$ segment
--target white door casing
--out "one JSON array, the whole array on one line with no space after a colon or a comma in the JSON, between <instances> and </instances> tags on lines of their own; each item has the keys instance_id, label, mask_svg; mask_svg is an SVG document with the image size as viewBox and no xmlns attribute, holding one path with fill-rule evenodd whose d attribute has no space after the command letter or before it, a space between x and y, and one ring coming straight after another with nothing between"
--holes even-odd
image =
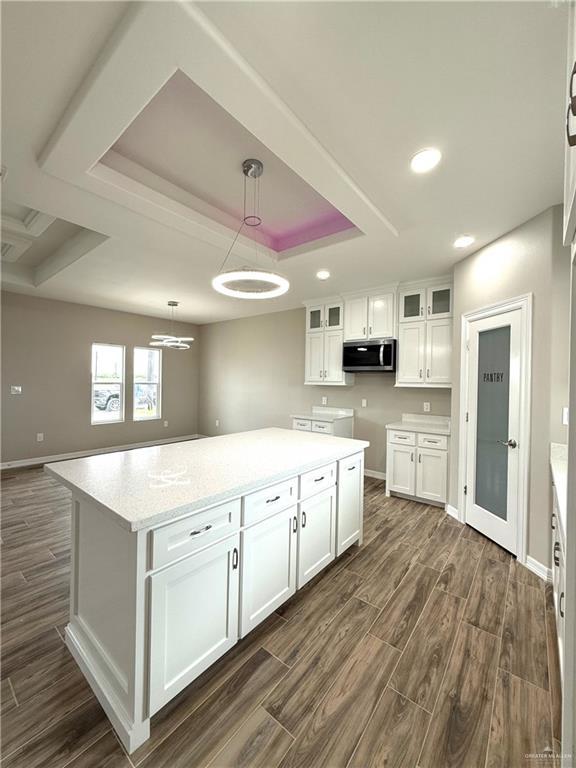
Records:
<instances>
[{"instance_id":1,"label":"white door casing","mask_svg":"<svg viewBox=\"0 0 576 768\"><path fill-rule=\"evenodd\" d=\"M530 448L531 337L532 325L532 295L528 294L462 315L460 409L459 480L459 517L516 555L520 562L526 563L528 484ZM507 447L507 475L506 504L499 514L492 514L476 502L476 480L477 436L476 413L478 397L478 357L479 333L509 328L510 346L508 417L508 434L499 435L494 444L496 450L504 450L504 446L499 446L500 440L515 440L516 448ZM498 372L482 371L482 376ZM485 440L484 456L489 449Z\"/></svg>"}]
</instances>

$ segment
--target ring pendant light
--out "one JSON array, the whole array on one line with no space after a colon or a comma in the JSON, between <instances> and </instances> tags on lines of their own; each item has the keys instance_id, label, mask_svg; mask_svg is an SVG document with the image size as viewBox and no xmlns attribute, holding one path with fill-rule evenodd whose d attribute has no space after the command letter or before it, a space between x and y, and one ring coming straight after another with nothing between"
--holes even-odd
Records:
<instances>
[{"instance_id":1,"label":"ring pendant light","mask_svg":"<svg viewBox=\"0 0 576 768\"><path fill-rule=\"evenodd\" d=\"M243 218L219 271L212 281L213 288L218 292L226 296L243 299L259 300L273 298L280 296L287 292L290 286L289 281L280 274L267 270L250 267L245 267L224 271L225 265L244 226L251 227L261 226L262 220L260 213L260 178L263 173L263 163L256 159L248 159L243 162L242 167L244 178L244 193ZM249 181L252 186L252 204L251 211L247 213L247 188Z\"/></svg>"},{"instance_id":2,"label":"ring pendant light","mask_svg":"<svg viewBox=\"0 0 576 768\"><path fill-rule=\"evenodd\" d=\"M181 337L170 334L162 334L158 333L151 336L150 346L155 347L160 347L174 349L181 349L183 350L190 349L190 342L194 342L194 337ZM170 318L171 325L170 330L174 332L174 317L175 311L179 304L179 302L171 300L167 302L170 308L171 320Z\"/></svg>"}]
</instances>

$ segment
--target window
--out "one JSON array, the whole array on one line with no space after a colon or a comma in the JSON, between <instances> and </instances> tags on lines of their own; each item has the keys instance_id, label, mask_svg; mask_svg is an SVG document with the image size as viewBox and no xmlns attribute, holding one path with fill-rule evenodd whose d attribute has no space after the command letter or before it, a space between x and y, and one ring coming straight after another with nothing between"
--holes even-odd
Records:
<instances>
[{"instance_id":1,"label":"window","mask_svg":"<svg viewBox=\"0 0 576 768\"><path fill-rule=\"evenodd\" d=\"M124 364L125 350L123 346L106 344L92 344L91 424L120 422L124 421Z\"/></svg>"},{"instance_id":2,"label":"window","mask_svg":"<svg viewBox=\"0 0 576 768\"><path fill-rule=\"evenodd\" d=\"M134 365L133 380L134 384L133 399L133 420L159 419L161 415L161 393L160 389L161 377L161 350L135 347L134 352Z\"/></svg>"}]
</instances>

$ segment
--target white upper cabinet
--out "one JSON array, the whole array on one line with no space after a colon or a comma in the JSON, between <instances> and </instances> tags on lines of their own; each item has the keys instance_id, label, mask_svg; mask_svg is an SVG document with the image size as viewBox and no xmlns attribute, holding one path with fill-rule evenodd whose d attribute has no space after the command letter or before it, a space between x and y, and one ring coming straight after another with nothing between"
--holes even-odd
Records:
<instances>
[{"instance_id":1,"label":"white upper cabinet","mask_svg":"<svg viewBox=\"0 0 576 768\"><path fill-rule=\"evenodd\" d=\"M343 381L344 374L342 368L343 332L337 330L335 331L327 331L324 335L324 360L323 379L324 383L338 383Z\"/></svg>"},{"instance_id":2,"label":"white upper cabinet","mask_svg":"<svg viewBox=\"0 0 576 768\"><path fill-rule=\"evenodd\" d=\"M315 306L308 306L306 309L306 321L307 325L306 328L308 333L313 332L322 332L324 328L324 305L317 305Z\"/></svg>"},{"instance_id":3,"label":"white upper cabinet","mask_svg":"<svg viewBox=\"0 0 576 768\"><path fill-rule=\"evenodd\" d=\"M354 375L343 371L342 366L344 331L344 302L337 297L332 300L326 300L322 303L313 301L306 305L305 384L348 385L352 384L354 380Z\"/></svg>"},{"instance_id":4,"label":"white upper cabinet","mask_svg":"<svg viewBox=\"0 0 576 768\"><path fill-rule=\"evenodd\" d=\"M362 340L367 338L368 328L368 296L345 299L344 341Z\"/></svg>"},{"instance_id":5,"label":"white upper cabinet","mask_svg":"<svg viewBox=\"0 0 576 768\"><path fill-rule=\"evenodd\" d=\"M411 289L409 290L401 290L399 296L399 322L416 322L425 318L426 289Z\"/></svg>"},{"instance_id":6,"label":"white upper cabinet","mask_svg":"<svg viewBox=\"0 0 576 768\"><path fill-rule=\"evenodd\" d=\"M328 329L337 330L342 330L343 326L343 303L339 301L325 304L309 305L306 310L307 324L307 332L321 332Z\"/></svg>"},{"instance_id":7,"label":"white upper cabinet","mask_svg":"<svg viewBox=\"0 0 576 768\"><path fill-rule=\"evenodd\" d=\"M437 286L429 287L427 293L427 300L426 315L427 319L444 319L452 316L452 285Z\"/></svg>"},{"instance_id":8,"label":"white upper cabinet","mask_svg":"<svg viewBox=\"0 0 576 768\"><path fill-rule=\"evenodd\" d=\"M402 324L399 328L397 374L397 384L424 384L425 359L426 323L423 321L418 323Z\"/></svg>"},{"instance_id":9,"label":"white upper cabinet","mask_svg":"<svg viewBox=\"0 0 576 768\"><path fill-rule=\"evenodd\" d=\"M427 323L426 332L426 362L425 381L430 384L450 385L451 381L452 330L452 322L448 320L434 320Z\"/></svg>"},{"instance_id":10,"label":"white upper cabinet","mask_svg":"<svg viewBox=\"0 0 576 768\"><path fill-rule=\"evenodd\" d=\"M344 306L344 341L350 341L363 340L373 338L390 338L395 337L395 293L391 291L378 295L374 295L346 298Z\"/></svg>"},{"instance_id":11,"label":"white upper cabinet","mask_svg":"<svg viewBox=\"0 0 576 768\"><path fill-rule=\"evenodd\" d=\"M309 332L306 336L305 367L305 381L308 383L322 383L323 379L324 365L324 333Z\"/></svg>"},{"instance_id":12,"label":"white upper cabinet","mask_svg":"<svg viewBox=\"0 0 576 768\"><path fill-rule=\"evenodd\" d=\"M324 308L324 326L325 330L343 330L343 303L341 302L334 303L326 304Z\"/></svg>"}]
</instances>

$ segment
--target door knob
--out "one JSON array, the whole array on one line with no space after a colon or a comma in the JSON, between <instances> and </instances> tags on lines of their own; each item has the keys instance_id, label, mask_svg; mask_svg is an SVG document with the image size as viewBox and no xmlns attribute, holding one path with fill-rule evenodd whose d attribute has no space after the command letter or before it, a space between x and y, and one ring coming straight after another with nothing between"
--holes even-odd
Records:
<instances>
[{"instance_id":1,"label":"door knob","mask_svg":"<svg viewBox=\"0 0 576 768\"><path fill-rule=\"evenodd\" d=\"M506 441L496 441L499 443L503 445L513 449L517 447L517 442L513 439L509 439Z\"/></svg>"}]
</instances>

